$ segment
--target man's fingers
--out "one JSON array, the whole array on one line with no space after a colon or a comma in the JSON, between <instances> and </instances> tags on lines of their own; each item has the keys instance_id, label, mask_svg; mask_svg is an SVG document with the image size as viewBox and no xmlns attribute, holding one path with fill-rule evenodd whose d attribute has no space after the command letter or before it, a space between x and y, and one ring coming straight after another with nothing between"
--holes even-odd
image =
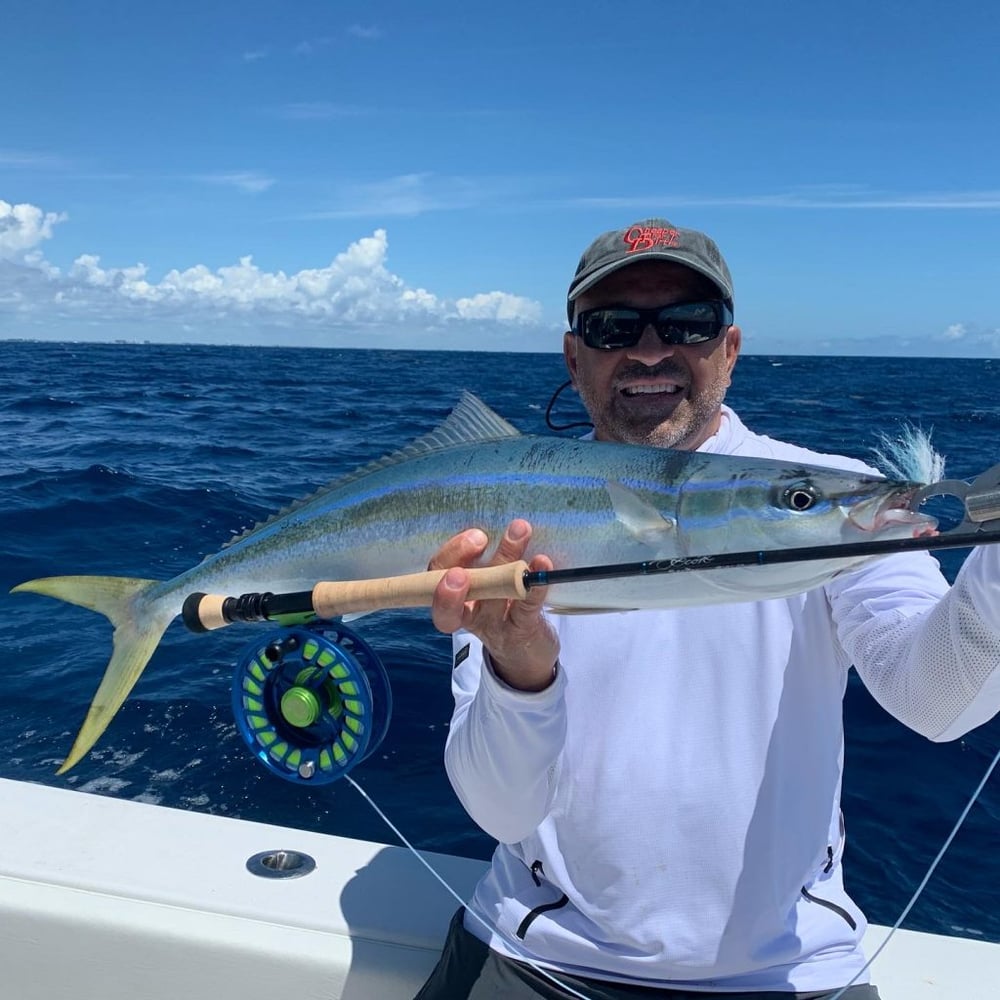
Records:
<instances>
[{"instance_id":1,"label":"man's fingers","mask_svg":"<svg viewBox=\"0 0 1000 1000\"><path fill-rule=\"evenodd\" d=\"M468 566L475 562L485 550L488 544L488 536L479 529L474 528L459 533L445 542L428 563L428 570L447 569L456 566Z\"/></svg>"},{"instance_id":2,"label":"man's fingers","mask_svg":"<svg viewBox=\"0 0 1000 1000\"><path fill-rule=\"evenodd\" d=\"M446 572L435 589L431 611L433 624L439 631L451 634L463 626L466 607L465 603L470 584L470 578L465 569L460 567L453 567Z\"/></svg>"},{"instance_id":3,"label":"man's fingers","mask_svg":"<svg viewBox=\"0 0 1000 1000\"><path fill-rule=\"evenodd\" d=\"M532 532L532 526L528 521L521 519L515 519L508 526L501 539L496 551L490 561L490 565L501 565L519 560L523 557L531 538Z\"/></svg>"},{"instance_id":4,"label":"man's fingers","mask_svg":"<svg viewBox=\"0 0 1000 1000\"><path fill-rule=\"evenodd\" d=\"M542 607L546 598L548 587L536 586L530 588L525 598L520 603L526 607L537 609ZM548 572L554 569L553 561L548 556L540 555L534 557L529 564L529 572Z\"/></svg>"},{"instance_id":5,"label":"man's fingers","mask_svg":"<svg viewBox=\"0 0 1000 1000\"><path fill-rule=\"evenodd\" d=\"M469 602L470 579L466 569L477 561L489 544L485 533L477 529L470 529L450 538L433 557L427 568L447 570L435 589L431 612L433 624L442 632L451 633L465 627L485 641L493 634L501 643L513 625L515 631L535 631L545 596L545 588L532 588L523 601L492 600ZM532 535L532 525L524 519L515 519L509 524L489 562L490 566L506 565L522 559L529 545ZM538 570L552 570L551 559L537 555L530 565Z\"/></svg>"}]
</instances>

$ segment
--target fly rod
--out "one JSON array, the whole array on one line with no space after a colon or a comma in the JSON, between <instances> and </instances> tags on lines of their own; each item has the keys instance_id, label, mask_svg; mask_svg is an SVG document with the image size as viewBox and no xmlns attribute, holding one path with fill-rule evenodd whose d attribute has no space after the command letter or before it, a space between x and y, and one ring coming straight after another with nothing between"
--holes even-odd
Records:
<instances>
[{"instance_id":1,"label":"fly rod","mask_svg":"<svg viewBox=\"0 0 1000 1000\"><path fill-rule=\"evenodd\" d=\"M531 588L588 581L829 559L848 558L967 547L1000 542L1000 527L989 530L968 521L950 531L913 538L872 540L864 542L672 557L666 559L532 571L524 560L498 566L468 569L472 581L468 599L523 599ZM183 604L182 619L191 632L205 632L237 622L277 620L290 615L314 614L322 619L394 608L430 607L435 588L447 570L434 570L406 575L366 580L320 582L310 591L286 593L254 592L237 597L191 593Z\"/></svg>"}]
</instances>

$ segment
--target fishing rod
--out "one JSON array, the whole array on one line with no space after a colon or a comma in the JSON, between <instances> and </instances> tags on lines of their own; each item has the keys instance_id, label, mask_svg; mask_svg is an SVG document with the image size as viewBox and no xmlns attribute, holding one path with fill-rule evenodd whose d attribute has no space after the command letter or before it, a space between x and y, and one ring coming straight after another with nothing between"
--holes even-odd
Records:
<instances>
[{"instance_id":1,"label":"fishing rod","mask_svg":"<svg viewBox=\"0 0 1000 1000\"><path fill-rule=\"evenodd\" d=\"M808 561L864 557L907 552L960 548L1000 542L1000 523L990 529L990 522L1000 522L1000 464L979 476L971 485L961 480L942 481L920 488L908 506L914 511L930 497L952 496L962 500L965 516L961 523L949 531L913 538L889 539L777 549L760 549L538 571L531 571L524 560L498 566L468 569L471 581L468 599L523 599L532 588L579 582ZM253 592L236 597L193 593L184 602L181 619L192 632L205 632L238 622L280 621L294 615L313 615L325 619L392 608L430 607L436 586L448 570L436 570L368 580L318 582L311 590L287 593Z\"/></svg>"}]
</instances>

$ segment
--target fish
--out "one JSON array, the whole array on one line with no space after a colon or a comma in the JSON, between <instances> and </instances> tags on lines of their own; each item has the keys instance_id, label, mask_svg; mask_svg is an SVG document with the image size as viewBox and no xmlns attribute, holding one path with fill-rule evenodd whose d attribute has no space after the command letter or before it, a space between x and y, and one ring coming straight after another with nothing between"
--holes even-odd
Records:
<instances>
[{"instance_id":1,"label":"fish","mask_svg":"<svg viewBox=\"0 0 1000 1000\"><path fill-rule=\"evenodd\" d=\"M89 753L129 694L188 595L195 593L300 592L321 581L371 579L420 571L444 541L464 528L481 527L491 540L485 563L513 517L525 517L534 525L529 553L546 553L558 567L683 558L695 565L698 556L917 536L935 530L936 519L906 506L922 483L795 462L523 434L468 391L441 425L398 451L359 468L235 538L196 565L169 580L105 576L53 576L20 583L11 592L45 595L104 614L113 625L113 652L80 729L57 774L67 771ZM773 599L805 592L867 557L844 557L722 569L566 583L549 588L546 605L551 613L596 613Z\"/></svg>"}]
</instances>

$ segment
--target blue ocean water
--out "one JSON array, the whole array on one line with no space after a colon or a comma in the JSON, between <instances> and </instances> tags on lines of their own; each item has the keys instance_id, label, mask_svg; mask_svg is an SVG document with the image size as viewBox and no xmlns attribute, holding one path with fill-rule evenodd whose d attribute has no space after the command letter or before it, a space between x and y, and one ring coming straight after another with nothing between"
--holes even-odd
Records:
<instances>
[{"instance_id":1,"label":"blue ocean water","mask_svg":"<svg viewBox=\"0 0 1000 1000\"><path fill-rule=\"evenodd\" d=\"M475 392L524 432L545 433L545 405L563 377L561 357L549 355L303 350L275 348L0 342L0 602L0 645L9 656L0 681L0 723L9 745L0 776L389 843L394 836L345 782L307 790L273 778L243 749L229 709L229 681L238 654L262 626L240 626L198 637L173 624L129 700L91 755L66 776L55 776L110 655L110 627L101 616L33 595L6 595L12 585L34 577L74 573L170 578L280 507L437 425L465 388ZM997 461L999 361L745 356L739 363L729 399L752 428L810 447L870 459L878 431L897 432L905 419L930 431L953 477L972 477ZM848 740L844 805L849 833L846 866L849 887L874 922L892 923L899 914L1000 745L1000 719L952 744L931 745L884 714L853 676L845 705ZM418 847L487 859L493 842L473 825L451 793L441 762L451 705L449 640L434 631L425 611L370 615L354 626L381 654L391 678L395 710L386 740L353 775ZM905 926L1000 941L1000 778L993 778ZM941 554L945 574L953 578L965 553ZM568 394L555 409L561 420L580 416Z\"/></svg>"}]
</instances>

